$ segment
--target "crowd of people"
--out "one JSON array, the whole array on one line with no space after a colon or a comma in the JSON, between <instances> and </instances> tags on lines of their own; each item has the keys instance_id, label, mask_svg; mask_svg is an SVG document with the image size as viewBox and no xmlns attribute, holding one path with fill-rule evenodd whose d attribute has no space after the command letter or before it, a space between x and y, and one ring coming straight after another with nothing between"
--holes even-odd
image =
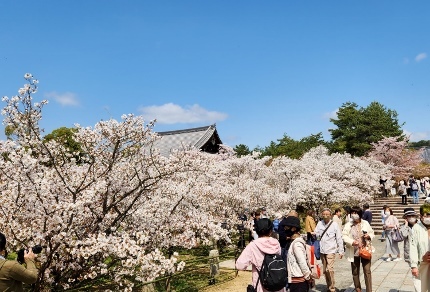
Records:
<instances>
[{"instance_id":1,"label":"crowd of people","mask_svg":"<svg viewBox=\"0 0 430 292\"><path fill-rule=\"evenodd\" d=\"M259 268L263 262L264 255L275 253L281 255L286 264L286 272L288 276L288 280L284 288L278 291L303 292L310 291L314 284L309 263L310 259L305 245L317 247L320 255L320 260L328 291L337 291L335 285L334 262L345 257L351 266L352 281L357 292L362 291L360 280L360 270L363 271L366 292L372 292L371 255L374 251L372 241L376 237L372 228L372 213L368 204L364 204L363 209L359 206L339 208L333 211L328 208L323 208L318 214L313 210L308 210L305 215L303 227L297 212L293 210L283 216L276 214L271 221L263 208L256 211L249 227L252 231L251 240L237 260L236 265L237 269L243 270L252 265L253 272L252 281L256 291L267 291L259 281ZM381 214L384 230L380 239L385 241L385 247L386 261L402 261L399 242L403 241L403 248L404 260L409 263L414 284L415 291L430 291L430 204L425 203L420 208L420 214L416 213L413 208L405 208L403 220L398 220L390 207L384 206Z\"/></svg>"},{"instance_id":2,"label":"crowd of people","mask_svg":"<svg viewBox=\"0 0 430 292\"><path fill-rule=\"evenodd\" d=\"M419 204L420 196L426 199L429 198L427 201L430 201L430 177L417 178L412 175L410 175L407 179L403 179L396 182L391 191L392 194L401 196L403 205L408 205L408 197L412 197L412 204ZM389 193L389 187L386 182L386 179L380 178L380 184L381 192L383 197L388 197Z\"/></svg>"}]
</instances>

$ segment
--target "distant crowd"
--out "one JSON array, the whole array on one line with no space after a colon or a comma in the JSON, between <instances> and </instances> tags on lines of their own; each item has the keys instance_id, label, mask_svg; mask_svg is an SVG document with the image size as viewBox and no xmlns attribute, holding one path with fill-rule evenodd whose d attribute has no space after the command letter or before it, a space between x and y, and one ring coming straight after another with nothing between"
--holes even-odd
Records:
<instances>
[{"instance_id":1,"label":"distant crowd","mask_svg":"<svg viewBox=\"0 0 430 292\"><path fill-rule=\"evenodd\" d=\"M298 212L292 210L285 214L277 213L269 218L264 207L252 212L246 226L249 241L236 262L237 269L244 270L252 264L252 285L249 285L247 291L273 291L306 292L312 288L319 277L319 263L322 263L322 270L327 286L327 291L337 291L335 286L334 267L335 260L345 257L351 264L352 281L357 292L362 291L360 280L360 264L363 270L366 292L372 292L371 258L374 251L372 241L376 239L371 225L373 216L368 204L364 204L363 207L357 206L340 208L333 210L324 207L318 214L312 209L301 215L304 220L300 220ZM430 283L430 204L425 203L420 208L420 214L416 213L413 208L405 208L403 214L403 222L399 221L390 207L384 206L381 211L383 231L379 239L386 242L386 261L402 261L401 254L398 243L404 242L404 260L410 264L415 291L429 291ZM407 184L411 189L413 184L408 180ZM277 267L271 271L270 266ZM312 262L315 256L317 263Z\"/></svg>"},{"instance_id":2,"label":"distant crowd","mask_svg":"<svg viewBox=\"0 0 430 292\"><path fill-rule=\"evenodd\" d=\"M429 177L416 178L411 174L408 179L404 179L400 180L392 187L389 193L389 188L387 183L387 179L380 177L380 184L381 192L383 197L388 197L388 194L394 195L398 195L402 197L402 204L406 205L408 204L407 199L408 197L412 197L412 203L418 204L420 197L425 199L428 202L430 202L430 181Z\"/></svg>"}]
</instances>

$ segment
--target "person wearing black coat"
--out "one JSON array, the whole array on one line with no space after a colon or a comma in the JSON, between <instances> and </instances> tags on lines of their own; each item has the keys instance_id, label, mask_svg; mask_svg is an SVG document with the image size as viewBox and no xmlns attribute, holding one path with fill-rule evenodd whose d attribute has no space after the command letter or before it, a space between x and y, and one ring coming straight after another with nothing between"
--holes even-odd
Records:
<instances>
[{"instance_id":1,"label":"person wearing black coat","mask_svg":"<svg viewBox=\"0 0 430 292\"><path fill-rule=\"evenodd\" d=\"M285 232L286 222L287 224L286 218L290 216L293 216L298 217L298 213L296 211L292 210L285 216L283 218L279 224L278 229L279 237L279 241L282 251L282 257L286 263L286 259L289 247L288 244L292 242L288 240Z\"/></svg>"}]
</instances>

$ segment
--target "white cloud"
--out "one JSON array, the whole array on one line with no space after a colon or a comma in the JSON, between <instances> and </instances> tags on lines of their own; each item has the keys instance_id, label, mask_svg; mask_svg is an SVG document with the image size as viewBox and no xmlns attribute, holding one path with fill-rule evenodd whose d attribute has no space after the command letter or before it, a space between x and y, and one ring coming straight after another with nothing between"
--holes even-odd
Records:
<instances>
[{"instance_id":1,"label":"white cloud","mask_svg":"<svg viewBox=\"0 0 430 292\"><path fill-rule=\"evenodd\" d=\"M412 133L410 137L410 141L415 142L422 140L429 140L430 138L429 133L427 132L414 132L416 133Z\"/></svg>"},{"instance_id":2,"label":"white cloud","mask_svg":"<svg viewBox=\"0 0 430 292\"><path fill-rule=\"evenodd\" d=\"M323 114L323 118L329 120L329 119L333 119L337 118L338 107L337 109L331 112L327 112Z\"/></svg>"},{"instance_id":3,"label":"white cloud","mask_svg":"<svg viewBox=\"0 0 430 292\"><path fill-rule=\"evenodd\" d=\"M54 99L57 102L63 106L78 106L79 104L76 94L69 92L61 93L53 92L49 92L45 94L45 97L49 99L50 98Z\"/></svg>"},{"instance_id":4,"label":"white cloud","mask_svg":"<svg viewBox=\"0 0 430 292\"><path fill-rule=\"evenodd\" d=\"M419 54L415 57L415 61L418 62L419 62L427 58L427 54L425 53L421 53Z\"/></svg>"},{"instance_id":5,"label":"white cloud","mask_svg":"<svg viewBox=\"0 0 430 292\"><path fill-rule=\"evenodd\" d=\"M139 108L139 112L141 112L145 119L157 119L157 122L161 124L191 123L199 123L204 122L213 123L219 121L225 120L227 118L227 114L219 112L213 111L209 111L196 104L191 106L182 107L178 105L172 103L168 103L160 106L153 106L143 107Z\"/></svg>"},{"instance_id":6,"label":"white cloud","mask_svg":"<svg viewBox=\"0 0 430 292\"><path fill-rule=\"evenodd\" d=\"M429 140L430 138L430 132L410 132L406 130L403 130L404 134L408 137L411 142L417 142L421 140Z\"/></svg>"}]
</instances>

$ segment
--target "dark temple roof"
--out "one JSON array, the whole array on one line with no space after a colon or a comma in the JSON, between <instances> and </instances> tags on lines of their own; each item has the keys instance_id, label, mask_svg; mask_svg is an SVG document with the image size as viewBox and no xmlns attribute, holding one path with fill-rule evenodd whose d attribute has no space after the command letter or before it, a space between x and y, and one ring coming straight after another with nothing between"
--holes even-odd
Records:
<instances>
[{"instance_id":1,"label":"dark temple roof","mask_svg":"<svg viewBox=\"0 0 430 292\"><path fill-rule=\"evenodd\" d=\"M154 146L159 149L162 156L168 157L171 151L174 150L186 149L190 147L194 147L208 153L218 153L219 145L223 143L220 139L216 129L216 125L215 124L208 126L181 130L162 132L156 133L163 137L155 142Z\"/></svg>"}]
</instances>

